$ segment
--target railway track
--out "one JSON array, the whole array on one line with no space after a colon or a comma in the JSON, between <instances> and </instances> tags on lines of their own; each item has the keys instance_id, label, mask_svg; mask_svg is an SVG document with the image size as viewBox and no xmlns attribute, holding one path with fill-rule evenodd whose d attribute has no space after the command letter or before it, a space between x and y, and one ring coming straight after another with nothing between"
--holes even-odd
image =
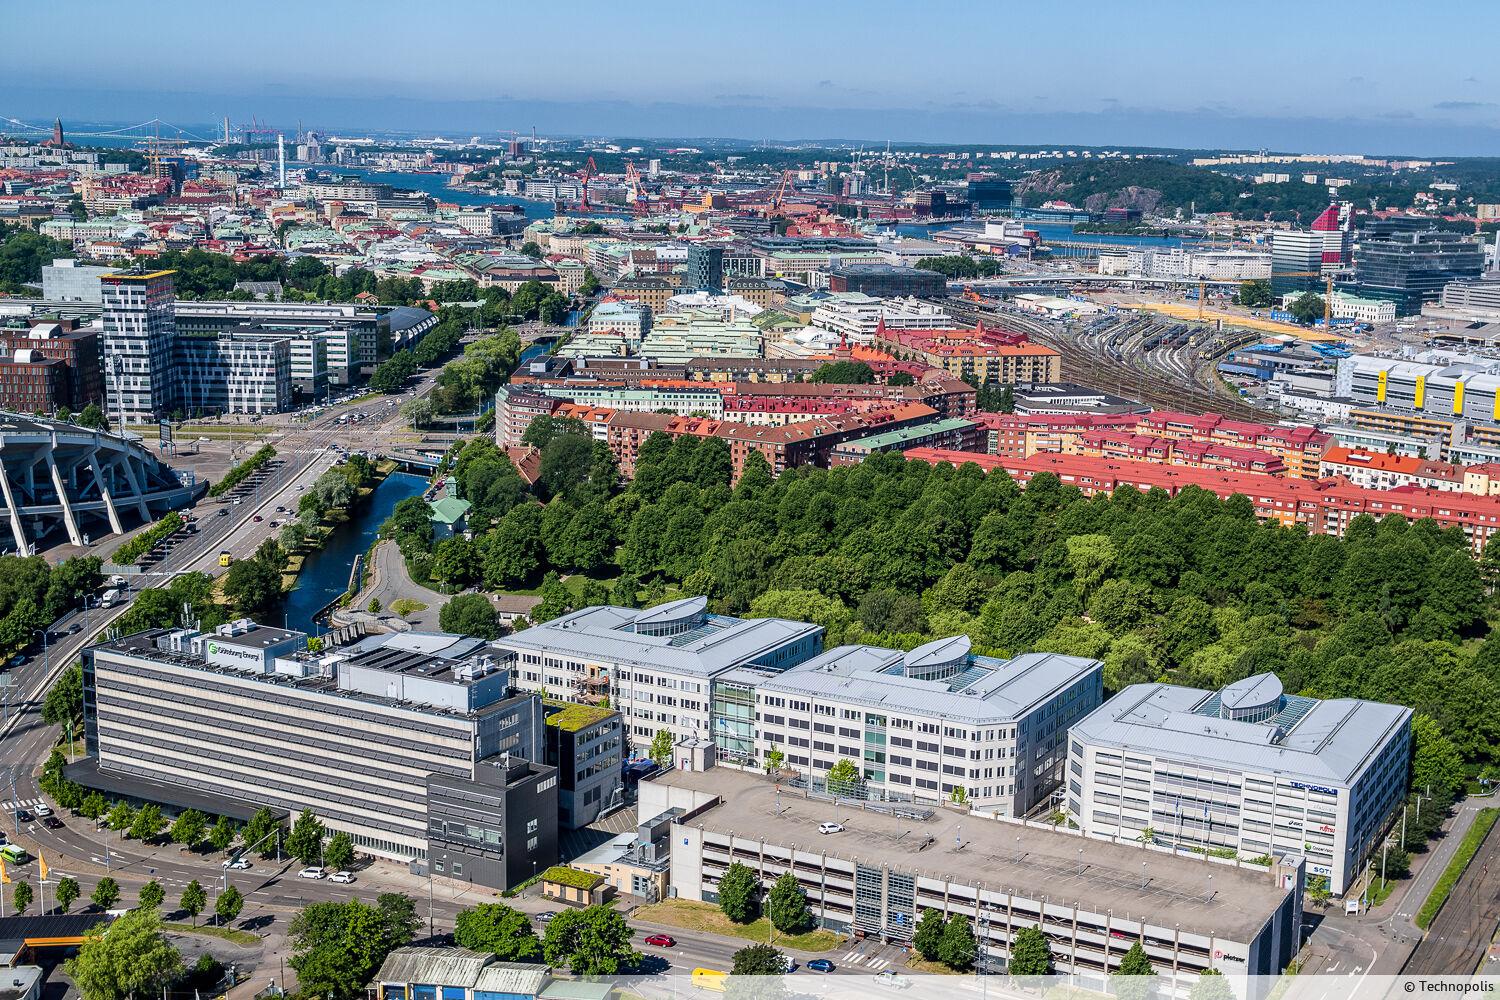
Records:
<instances>
[{"instance_id":1,"label":"railway track","mask_svg":"<svg viewBox=\"0 0 1500 1000\"><path fill-rule=\"evenodd\" d=\"M970 303L950 303L944 305L967 322L983 321L1024 331L1036 341L1056 350L1062 355L1065 376L1070 380L1145 402L1157 408L1219 413L1234 419L1263 422L1277 419L1276 415L1248 404L1238 397L1215 390L1195 381L1188 382L1149 369L1150 361L1143 358L1140 365L1125 363L1127 358L1116 361L1087 349L1053 327L1039 320L984 309ZM1127 342L1143 339L1132 336Z\"/></svg>"}]
</instances>

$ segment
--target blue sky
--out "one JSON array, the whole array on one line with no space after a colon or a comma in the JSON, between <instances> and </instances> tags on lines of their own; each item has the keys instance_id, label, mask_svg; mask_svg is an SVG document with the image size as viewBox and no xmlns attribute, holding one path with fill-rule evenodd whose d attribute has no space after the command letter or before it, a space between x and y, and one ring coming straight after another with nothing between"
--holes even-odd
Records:
<instances>
[{"instance_id":1,"label":"blue sky","mask_svg":"<svg viewBox=\"0 0 1500 1000\"><path fill-rule=\"evenodd\" d=\"M257 115L278 125L488 131L536 127L543 132L1016 143L1145 144L1500 155L1500 76L1491 51L1500 30L1500 5L1462 0L1425 4L1389 0L1237 3L1168 0L1054 3L989 0L657 2L508 3L501 0L246 2L139 0L128 8L74 0L10 1L2 16L9 35L35 43L8 49L0 70L0 115L131 120L153 117L196 122Z\"/></svg>"}]
</instances>

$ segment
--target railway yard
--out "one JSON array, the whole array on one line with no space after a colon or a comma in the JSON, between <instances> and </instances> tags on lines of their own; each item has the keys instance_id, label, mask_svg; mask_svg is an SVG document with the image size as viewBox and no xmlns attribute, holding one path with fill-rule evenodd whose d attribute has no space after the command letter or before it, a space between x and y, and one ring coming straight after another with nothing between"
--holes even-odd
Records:
<instances>
[{"instance_id":1,"label":"railway yard","mask_svg":"<svg viewBox=\"0 0 1500 1000\"><path fill-rule=\"evenodd\" d=\"M1216 331L1210 326L1133 312L1108 315L1082 321L1047 321L1009 311L1000 312L969 303L948 307L967 321L982 320L1023 330L1036 341L1061 352L1065 378L1144 402L1158 408L1220 413L1231 418L1263 421L1276 415L1252 404L1224 387L1213 367L1226 351L1260 339L1249 331Z\"/></svg>"}]
</instances>

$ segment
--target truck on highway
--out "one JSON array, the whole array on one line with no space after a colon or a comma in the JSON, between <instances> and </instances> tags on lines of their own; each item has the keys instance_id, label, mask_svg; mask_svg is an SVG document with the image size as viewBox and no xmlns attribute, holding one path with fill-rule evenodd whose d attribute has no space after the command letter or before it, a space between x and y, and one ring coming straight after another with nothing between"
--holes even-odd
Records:
<instances>
[{"instance_id":1,"label":"truck on highway","mask_svg":"<svg viewBox=\"0 0 1500 1000\"><path fill-rule=\"evenodd\" d=\"M120 590L115 588L111 588L104 593L100 601L100 608L108 608L113 606L120 598Z\"/></svg>"}]
</instances>

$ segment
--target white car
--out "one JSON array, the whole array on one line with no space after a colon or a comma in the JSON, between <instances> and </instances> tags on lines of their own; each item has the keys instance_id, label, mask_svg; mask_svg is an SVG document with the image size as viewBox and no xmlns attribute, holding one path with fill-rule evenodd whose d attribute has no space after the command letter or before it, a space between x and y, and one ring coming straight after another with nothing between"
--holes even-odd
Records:
<instances>
[{"instance_id":1,"label":"white car","mask_svg":"<svg viewBox=\"0 0 1500 1000\"><path fill-rule=\"evenodd\" d=\"M351 872L341 870L333 873L327 877L331 882L348 884L355 882L355 877Z\"/></svg>"},{"instance_id":2,"label":"white car","mask_svg":"<svg viewBox=\"0 0 1500 1000\"><path fill-rule=\"evenodd\" d=\"M222 863L223 868L235 870L248 870L252 867L250 861L246 858L242 856L230 859L225 859Z\"/></svg>"},{"instance_id":3,"label":"white car","mask_svg":"<svg viewBox=\"0 0 1500 1000\"><path fill-rule=\"evenodd\" d=\"M40 818L44 818L52 815L53 813L49 806L44 803L37 805L34 811L36 816Z\"/></svg>"},{"instance_id":4,"label":"white car","mask_svg":"<svg viewBox=\"0 0 1500 1000\"><path fill-rule=\"evenodd\" d=\"M298 878L320 880L326 878L326 873L322 868L312 867L306 867L298 872Z\"/></svg>"},{"instance_id":5,"label":"white car","mask_svg":"<svg viewBox=\"0 0 1500 1000\"><path fill-rule=\"evenodd\" d=\"M844 827L840 824L836 822L824 822L819 824L819 834L832 834L844 831Z\"/></svg>"}]
</instances>

